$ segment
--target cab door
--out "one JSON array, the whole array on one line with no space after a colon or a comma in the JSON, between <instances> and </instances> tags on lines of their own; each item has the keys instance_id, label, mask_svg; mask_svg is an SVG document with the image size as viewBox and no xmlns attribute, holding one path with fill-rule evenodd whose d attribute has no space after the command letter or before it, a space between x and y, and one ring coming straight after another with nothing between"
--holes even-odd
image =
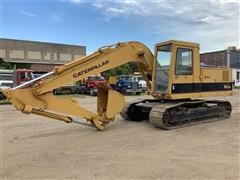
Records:
<instances>
[{"instance_id":1,"label":"cab door","mask_svg":"<svg viewBox=\"0 0 240 180\"><path fill-rule=\"evenodd\" d=\"M175 60L175 62L173 64L173 70L174 70L172 78L172 92L173 94L180 93L188 93L193 92L194 88L194 65L193 67L194 61L194 49L193 47L177 46L178 45L174 46L174 47L173 60Z\"/></svg>"}]
</instances>

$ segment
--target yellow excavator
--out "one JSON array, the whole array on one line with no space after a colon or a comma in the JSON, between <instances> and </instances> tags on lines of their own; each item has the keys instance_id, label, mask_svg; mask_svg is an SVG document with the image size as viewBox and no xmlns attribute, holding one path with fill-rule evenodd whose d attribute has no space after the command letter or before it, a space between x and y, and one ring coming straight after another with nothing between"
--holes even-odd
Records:
<instances>
[{"instance_id":1,"label":"yellow excavator","mask_svg":"<svg viewBox=\"0 0 240 180\"><path fill-rule=\"evenodd\" d=\"M68 123L72 122L90 125L95 127L100 130L104 129L108 123L114 120L116 113L120 112L121 116L128 120L135 121L141 121L148 118L152 124L163 129L170 129L222 119L228 118L231 114L231 104L227 101L205 100L201 97L214 96L226 96L233 95L231 70L227 68L200 67L199 44L188 42L172 40L169 41L156 44L154 54L143 44L135 41L119 43L109 46L102 47L92 54L59 67L55 67L53 71L21 85L3 92L9 101L20 111L24 113L31 113L60 120ZM76 100L70 99L63 99L53 95L52 90L65 84L82 80L86 77L97 74L129 62L133 62L137 64L140 72L146 81L151 94L154 98L132 103L125 105L124 96L110 88L109 86L99 85L98 89L97 106L97 112L94 113L80 106ZM73 118L73 116L83 117L90 123L83 123Z\"/></svg>"}]
</instances>

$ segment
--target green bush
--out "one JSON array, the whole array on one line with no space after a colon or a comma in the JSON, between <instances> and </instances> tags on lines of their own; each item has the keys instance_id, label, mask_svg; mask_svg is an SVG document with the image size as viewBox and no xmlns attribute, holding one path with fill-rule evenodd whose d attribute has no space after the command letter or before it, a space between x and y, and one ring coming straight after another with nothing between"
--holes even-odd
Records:
<instances>
[{"instance_id":1,"label":"green bush","mask_svg":"<svg viewBox=\"0 0 240 180\"><path fill-rule=\"evenodd\" d=\"M116 68L108 70L102 73L103 77L107 80L108 80L110 76L126 75L132 74L137 71L138 71L137 65L133 63L128 63L123 65L122 65Z\"/></svg>"}]
</instances>

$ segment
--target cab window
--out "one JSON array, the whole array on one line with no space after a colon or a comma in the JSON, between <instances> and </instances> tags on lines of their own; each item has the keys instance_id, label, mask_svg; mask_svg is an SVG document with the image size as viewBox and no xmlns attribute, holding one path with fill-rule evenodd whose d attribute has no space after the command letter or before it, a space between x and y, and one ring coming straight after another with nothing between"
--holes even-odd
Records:
<instances>
[{"instance_id":1,"label":"cab window","mask_svg":"<svg viewBox=\"0 0 240 180\"><path fill-rule=\"evenodd\" d=\"M29 81L29 80L33 79L31 72L20 72L20 79L25 81Z\"/></svg>"},{"instance_id":2,"label":"cab window","mask_svg":"<svg viewBox=\"0 0 240 180\"><path fill-rule=\"evenodd\" d=\"M193 65L192 60L192 50L190 49L182 48L178 48L177 51L176 69L175 74L178 75L192 75L193 68L192 63Z\"/></svg>"}]
</instances>

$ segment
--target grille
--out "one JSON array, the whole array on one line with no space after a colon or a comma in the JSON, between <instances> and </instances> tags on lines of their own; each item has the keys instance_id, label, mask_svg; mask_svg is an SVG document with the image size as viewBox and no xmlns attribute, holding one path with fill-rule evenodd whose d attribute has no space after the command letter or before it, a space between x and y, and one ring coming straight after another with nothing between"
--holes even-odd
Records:
<instances>
[{"instance_id":1,"label":"grille","mask_svg":"<svg viewBox=\"0 0 240 180\"><path fill-rule=\"evenodd\" d=\"M132 87L132 88L135 92L138 88L138 82L133 82Z\"/></svg>"}]
</instances>

